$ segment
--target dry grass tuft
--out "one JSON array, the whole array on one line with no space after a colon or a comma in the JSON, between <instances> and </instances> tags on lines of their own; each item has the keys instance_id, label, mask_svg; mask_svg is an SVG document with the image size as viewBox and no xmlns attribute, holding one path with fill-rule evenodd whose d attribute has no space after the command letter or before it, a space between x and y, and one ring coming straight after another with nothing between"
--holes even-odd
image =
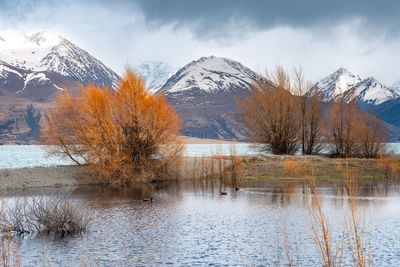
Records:
<instances>
[{"instance_id":1,"label":"dry grass tuft","mask_svg":"<svg viewBox=\"0 0 400 267\"><path fill-rule=\"evenodd\" d=\"M382 171L386 179L393 178L398 178L400 173L400 160L392 155L381 155L377 160L377 164L378 168Z\"/></svg>"},{"instance_id":2,"label":"dry grass tuft","mask_svg":"<svg viewBox=\"0 0 400 267\"><path fill-rule=\"evenodd\" d=\"M297 161L289 157L285 157L283 166L286 173L288 175L291 177L300 177L301 169L301 164Z\"/></svg>"}]
</instances>

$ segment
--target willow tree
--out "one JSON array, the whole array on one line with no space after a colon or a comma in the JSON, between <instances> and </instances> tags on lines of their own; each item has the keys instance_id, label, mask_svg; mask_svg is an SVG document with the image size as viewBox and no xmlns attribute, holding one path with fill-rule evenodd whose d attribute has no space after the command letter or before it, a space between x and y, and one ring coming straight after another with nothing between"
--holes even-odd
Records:
<instances>
[{"instance_id":1,"label":"willow tree","mask_svg":"<svg viewBox=\"0 0 400 267\"><path fill-rule=\"evenodd\" d=\"M120 82L116 91L92 85L82 86L79 96L73 96L67 91L59 95L53 108L48 111L46 122L42 130L42 135L45 142L56 147L56 152L68 157L78 164L86 164L98 178L106 178L110 182L122 182L145 181L164 178L170 175L179 162L183 146L179 139L181 122L176 110L168 103L166 98L163 94L153 95L146 90L144 81L128 70Z\"/></svg>"},{"instance_id":2,"label":"willow tree","mask_svg":"<svg viewBox=\"0 0 400 267\"><path fill-rule=\"evenodd\" d=\"M248 138L254 142L260 144L262 149L277 154L292 154L296 153L299 147L299 134L300 126L299 105L298 98L293 96L291 92L293 88L291 77L281 67L277 67L274 73L268 74L265 80L258 83L254 83L252 92L244 98L238 100L238 104L243 114L243 122L247 130Z\"/></svg>"},{"instance_id":3,"label":"willow tree","mask_svg":"<svg viewBox=\"0 0 400 267\"><path fill-rule=\"evenodd\" d=\"M344 97L337 97L330 107L326 116L327 132L330 153L334 156L339 157L360 157L375 158L385 153L386 153L386 143L391 139L387 128L379 117L361 110L356 98L354 98L348 102Z\"/></svg>"}]
</instances>

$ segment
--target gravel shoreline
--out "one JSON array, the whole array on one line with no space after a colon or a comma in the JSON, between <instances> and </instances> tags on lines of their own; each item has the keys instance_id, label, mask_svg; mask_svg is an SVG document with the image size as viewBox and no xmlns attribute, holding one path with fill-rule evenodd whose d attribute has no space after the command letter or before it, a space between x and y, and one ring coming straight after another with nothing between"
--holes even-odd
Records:
<instances>
[{"instance_id":1,"label":"gravel shoreline","mask_svg":"<svg viewBox=\"0 0 400 267\"><path fill-rule=\"evenodd\" d=\"M43 187L56 187L80 185L94 184L94 180L87 178L77 178L77 173L81 172L83 167L79 166L55 166L53 167L41 167L9 169L0 169L0 188L4 190L7 189L19 189Z\"/></svg>"}]
</instances>

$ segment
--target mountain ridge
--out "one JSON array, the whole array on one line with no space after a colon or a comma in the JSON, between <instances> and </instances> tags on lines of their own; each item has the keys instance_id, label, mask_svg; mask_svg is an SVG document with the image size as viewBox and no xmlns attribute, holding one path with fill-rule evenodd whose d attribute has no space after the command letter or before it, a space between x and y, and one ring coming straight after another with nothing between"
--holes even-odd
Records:
<instances>
[{"instance_id":1,"label":"mountain ridge","mask_svg":"<svg viewBox=\"0 0 400 267\"><path fill-rule=\"evenodd\" d=\"M106 66L100 61L87 52L63 37L42 31L29 35L24 34L16 31L2 31L0 35L4 41L0 42L0 60L20 69L35 71L52 71L63 75L83 84L90 82L97 85L106 86L116 88L119 79L119 75Z\"/></svg>"},{"instance_id":2,"label":"mountain ridge","mask_svg":"<svg viewBox=\"0 0 400 267\"><path fill-rule=\"evenodd\" d=\"M332 102L341 96L344 100L347 103L355 99L361 104L366 105L378 105L383 103L388 100L400 97L400 94L395 90L381 83L371 76L363 79L357 74L352 72L345 68L341 67L333 73L325 77L316 83L305 96L311 96L319 93L323 102Z\"/></svg>"}]
</instances>

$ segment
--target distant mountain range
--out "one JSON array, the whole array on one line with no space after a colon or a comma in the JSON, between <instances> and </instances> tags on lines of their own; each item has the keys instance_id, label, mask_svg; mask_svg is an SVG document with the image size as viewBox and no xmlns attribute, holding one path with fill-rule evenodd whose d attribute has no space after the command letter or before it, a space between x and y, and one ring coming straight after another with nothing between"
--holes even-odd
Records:
<instances>
[{"instance_id":1,"label":"distant mountain range","mask_svg":"<svg viewBox=\"0 0 400 267\"><path fill-rule=\"evenodd\" d=\"M0 144L7 143L25 144L38 142L39 125L45 109L50 106L57 93L66 88L74 94L79 88L78 83L89 83L116 88L120 76L87 52L66 39L56 35L44 32L38 32L29 36L17 31L0 31Z\"/></svg>"},{"instance_id":2,"label":"distant mountain range","mask_svg":"<svg viewBox=\"0 0 400 267\"><path fill-rule=\"evenodd\" d=\"M362 108L372 113L377 113L383 121L387 123L390 130L395 141L400 141L400 80L389 87L371 77L363 79L358 75L344 68L340 68L332 74L324 78L320 81L316 83L310 91L305 94L308 96L318 93L321 95L323 101L330 103L334 101L338 97L342 96L347 103L355 98Z\"/></svg>"},{"instance_id":3,"label":"distant mountain range","mask_svg":"<svg viewBox=\"0 0 400 267\"><path fill-rule=\"evenodd\" d=\"M73 93L78 91L77 81L84 84L91 83L115 88L120 77L108 67L85 51L64 38L43 32L27 35L12 31L0 31L0 144L7 143L23 144L38 143L38 135L45 109L51 106L53 100L57 93L67 88ZM235 100L251 91L253 83L264 81L264 77L236 61L221 57L209 56L193 61L176 71L168 63L156 62L147 62L135 67L134 71L146 80L146 84L151 92L156 93L162 90L172 104L176 106L183 119L183 134L188 136L232 140L246 140L245 130L238 121L240 113ZM306 95L320 94L325 102L330 103L341 95L347 102L355 98L363 108L371 112L377 112L388 125L396 138L400 137L400 81L389 87L381 83L372 77L364 78L344 68L338 70L317 82Z\"/></svg>"}]
</instances>

